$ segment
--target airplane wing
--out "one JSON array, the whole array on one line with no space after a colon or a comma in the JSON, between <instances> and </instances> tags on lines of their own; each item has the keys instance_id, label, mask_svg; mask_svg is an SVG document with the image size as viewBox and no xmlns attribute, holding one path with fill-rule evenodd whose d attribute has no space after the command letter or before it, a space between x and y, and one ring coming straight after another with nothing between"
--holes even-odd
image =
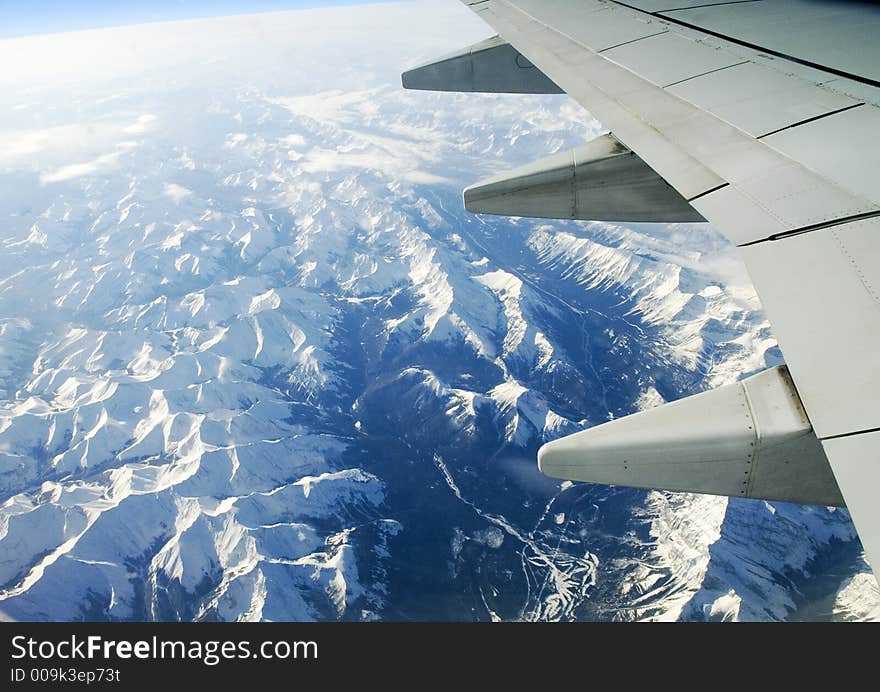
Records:
<instances>
[{"instance_id":1,"label":"airplane wing","mask_svg":"<svg viewBox=\"0 0 880 692\"><path fill-rule=\"evenodd\" d=\"M875 501L880 480L880 136L880 7L864 3L806 0L464 0L499 36L404 73L404 87L426 89L569 94L611 130L611 135L471 186L464 194L466 208L484 213L625 221L709 221L737 245L774 329L787 365L733 385L647 411L546 444L539 453L539 466L548 475L586 481L848 506L871 563L880 568L880 512Z\"/></svg>"}]
</instances>

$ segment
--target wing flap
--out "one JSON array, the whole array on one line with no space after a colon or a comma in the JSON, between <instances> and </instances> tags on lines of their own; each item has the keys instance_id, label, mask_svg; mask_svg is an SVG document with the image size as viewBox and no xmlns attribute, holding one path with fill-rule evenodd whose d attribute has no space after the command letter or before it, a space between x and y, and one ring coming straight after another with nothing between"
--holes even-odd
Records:
<instances>
[{"instance_id":1,"label":"wing flap","mask_svg":"<svg viewBox=\"0 0 880 692\"><path fill-rule=\"evenodd\" d=\"M765 242L741 249L743 258L760 295L811 421L820 439L880 427L880 365L877 358L880 333L880 217L817 230L778 241Z\"/></svg>"},{"instance_id":2,"label":"wing flap","mask_svg":"<svg viewBox=\"0 0 880 692\"><path fill-rule=\"evenodd\" d=\"M848 502L848 507L858 531L869 562L874 566L880 566L880 512L877 508L877 490L880 485L880 432L872 432L830 440L823 442L828 459L842 491Z\"/></svg>"},{"instance_id":3,"label":"wing flap","mask_svg":"<svg viewBox=\"0 0 880 692\"><path fill-rule=\"evenodd\" d=\"M877 135L880 130L880 113L877 108L867 105L850 109L764 137L762 141L787 157L818 173L839 186L880 205L880 183L877 173L880 168L880 147L875 146Z\"/></svg>"}]
</instances>

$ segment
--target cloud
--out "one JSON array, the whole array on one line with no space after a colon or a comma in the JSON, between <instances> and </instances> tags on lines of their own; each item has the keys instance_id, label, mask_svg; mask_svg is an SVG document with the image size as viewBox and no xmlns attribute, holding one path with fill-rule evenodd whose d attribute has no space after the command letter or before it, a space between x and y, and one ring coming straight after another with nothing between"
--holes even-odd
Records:
<instances>
[{"instance_id":1,"label":"cloud","mask_svg":"<svg viewBox=\"0 0 880 692\"><path fill-rule=\"evenodd\" d=\"M226 135L224 142L224 148L233 148L243 143L248 139L248 135L245 133L230 133Z\"/></svg>"},{"instance_id":2,"label":"cloud","mask_svg":"<svg viewBox=\"0 0 880 692\"><path fill-rule=\"evenodd\" d=\"M191 190L175 183L166 183L163 190L163 194L171 199L176 203L177 203L193 194Z\"/></svg>"},{"instance_id":3,"label":"cloud","mask_svg":"<svg viewBox=\"0 0 880 692\"><path fill-rule=\"evenodd\" d=\"M41 182L47 183L63 181L105 170L114 166L117 158L124 152L140 145L136 141L119 141L120 133L131 131L124 125L130 122L130 118L113 114L109 116L43 128L28 129L6 128L0 121L0 168L38 172Z\"/></svg>"},{"instance_id":4,"label":"cloud","mask_svg":"<svg viewBox=\"0 0 880 692\"><path fill-rule=\"evenodd\" d=\"M376 170L389 177L419 184L446 184L452 182L447 178L419 169L419 159L415 156L399 156L374 150L360 153L317 148L312 148L302 164L302 169L309 173L324 172L331 172L348 169Z\"/></svg>"},{"instance_id":5,"label":"cloud","mask_svg":"<svg viewBox=\"0 0 880 692\"><path fill-rule=\"evenodd\" d=\"M40 175L40 181L45 184L65 181L84 176L93 174L111 168L116 165L118 158L122 152L119 151L101 155L89 161L66 165L49 172L45 172Z\"/></svg>"},{"instance_id":6,"label":"cloud","mask_svg":"<svg viewBox=\"0 0 880 692\"><path fill-rule=\"evenodd\" d=\"M79 124L61 125L37 129L8 129L0 127L0 164L9 165L32 161L35 155L45 152L53 152L70 150L71 144L85 141L90 135L94 137L95 130L101 130L90 122L88 125Z\"/></svg>"},{"instance_id":7,"label":"cloud","mask_svg":"<svg viewBox=\"0 0 880 692\"><path fill-rule=\"evenodd\" d=\"M158 119L154 114L144 114L139 116L135 122L127 127L123 128L123 132L133 134L142 133L146 131L151 123Z\"/></svg>"}]
</instances>

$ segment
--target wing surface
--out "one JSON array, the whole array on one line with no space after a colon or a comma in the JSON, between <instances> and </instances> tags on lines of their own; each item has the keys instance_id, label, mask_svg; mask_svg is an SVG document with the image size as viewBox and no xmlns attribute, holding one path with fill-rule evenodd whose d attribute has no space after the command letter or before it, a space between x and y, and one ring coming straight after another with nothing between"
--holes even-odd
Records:
<instances>
[{"instance_id":1,"label":"wing surface","mask_svg":"<svg viewBox=\"0 0 880 692\"><path fill-rule=\"evenodd\" d=\"M880 8L869 4L792 0L713 1L709 0L582 0L467 0L467 4L513 48L608 127L618 141L673 187L693 208L737 245L772 323L795 388L816 437L821 444L872 563L880 567L880 509L876 501L880 472L880 150L880 41Z\"/></svg>"}]
</instances>

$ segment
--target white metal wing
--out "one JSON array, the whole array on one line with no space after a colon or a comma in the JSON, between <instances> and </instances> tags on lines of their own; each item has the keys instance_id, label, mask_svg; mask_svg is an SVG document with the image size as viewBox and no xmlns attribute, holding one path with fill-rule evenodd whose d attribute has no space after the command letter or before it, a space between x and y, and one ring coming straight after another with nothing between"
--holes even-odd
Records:
<instances>
[{"instance_id":1,"label":"white metal wing","mask_svg":"<svg viewBox=\"0 0 880 692\"><path fill-rule=\"evenodd\" d=\"M866 3L795 0L472 0L465 2L500 35L404 74L404 86L445 90L568 93L613 131L610 137L474 185L465 191L465 205L474 211L565 218L668 221L706 218L738 246L772 324L788 367L549 443L539 452L541 469L551 475L579 480L828 504L847 504L871 563L880 567L880 510L875 503L880 479L880 115L880 8Z\"/></svg>"}]
</instances>

